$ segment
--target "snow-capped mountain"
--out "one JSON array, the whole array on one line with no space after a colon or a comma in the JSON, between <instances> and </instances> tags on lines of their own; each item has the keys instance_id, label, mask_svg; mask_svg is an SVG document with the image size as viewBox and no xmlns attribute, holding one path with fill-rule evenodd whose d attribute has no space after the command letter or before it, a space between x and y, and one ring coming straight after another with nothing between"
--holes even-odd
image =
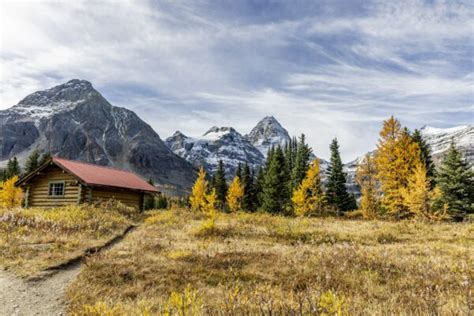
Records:
<instances>
[{"instance_id":1,"label":"snow-capped mountain","mask_svg":"<svg viewBox=\"0 0 474 316\"><path fill-rule=\"evenodd\" d=\"M184 134L178 131L165 140L166 145L176 154L190 162L196 167L203 166L207 172L212 174L216 171L219 160L223 161L226 171L227 177L232 177L236 170L239 164L249 164L251 167L256 168L264 163L264 157L260 151L232 127L218 127L214 126L202 136L194 138L185 136Z\"/></svg>"},{"instance_id":2,"label":"snow-capped mountain","mask_svg":"<svg viewBox=\"0 0 474 316\"><path fill-rule=\"evenodd\" d=\"M128 169L167 187L171 190L186 191L191 187L195 176L195 169L187 162L170 151L151 127L140 119L135 113L127 109L113 106L87 81L76 79L50 89L33 93L9 109L0 111L0 166L4 166L9 158L16 156L22 164L33 150L51 153L65 158Z\"/></svg>"},{"instance_id":3,"label":"snow-capped mountain","mask_svg":"<svg viewBox=\"0 0 474 316\"><path fill-rule=\"evenodd\" d=\"M281 126L281 124L272 116L267 116L262 119L251 131L248 135L245 136L249 141L254 146L266 157L269 149L273 146L283 146L290 141L290 137L287 130Z\"/></svg>"},{"instance_id":4,"label":"snow-capped mountain","mask_svg":"<svg viewBox=\"0 0 474 316\"><path fill-rule=\"evenodd\" d=\"M472 164L474 164L474 125L467 125L465 126L461 126L449 128L438 128L427 126L422 127L420 131L421 131L422 136L431 147L433 159L436 165L438 163L452 142L454 142L455 146L462 152L465 158Z\"/></svg>"}]
</instances>

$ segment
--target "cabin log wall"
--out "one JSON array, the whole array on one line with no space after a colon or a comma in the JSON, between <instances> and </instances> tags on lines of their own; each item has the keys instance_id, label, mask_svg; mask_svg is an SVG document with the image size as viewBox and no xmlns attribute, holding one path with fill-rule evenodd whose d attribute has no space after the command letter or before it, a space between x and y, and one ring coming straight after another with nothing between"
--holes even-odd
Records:
<instances>
[{"instance_id":1,"label":"cabin log wall","mask_svg":"<svg viewBox=\"0 0 474 316\"><path fill-rule=\"evenodd\" d=\"M73 176L56 166L49 166L49 167L41 171L39 175L32 179L30 183L28 183L29 188L28 197L28 207L53 207L73 204L77 204L79 189L79 183ZM64 196L58 197L53 197L49 196L49 182L64 181L65 185L64 190Z\"/></svg>"}]
</instances>

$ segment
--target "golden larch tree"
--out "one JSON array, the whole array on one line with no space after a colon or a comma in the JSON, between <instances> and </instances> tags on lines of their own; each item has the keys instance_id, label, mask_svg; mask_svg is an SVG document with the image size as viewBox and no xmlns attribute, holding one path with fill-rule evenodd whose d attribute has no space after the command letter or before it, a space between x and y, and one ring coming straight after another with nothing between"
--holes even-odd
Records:
<instances>
[{"instance_id":1,"label":"golden larch tree","mask_svg":"<svg viewBox=\"0 0 474 316\"><path fill-rule=\"evenodd\" d=\"M376 178L377 173L374 161L370 154L366 154L366 155L363 159L359 164L356 171L356 181L360 187L361 191L361 196L359 208L363 217L367 219L372 219L376 218L380 210L380 193L377 186L378 186Z\"/></svg>"},{"instance_id":2,"label":"golden larch tree","mask_svg":"<svg viewBox=\"0 0 474 316\"><path fill-rule=\"evenodd\" d=\"M194 211L201 211L203 206L205 202L205 199L208 187L208 184L206 180L206 174L203 168L204 167L201 167L198 174L198 177L195 182L193 186L192 191L190 198L191 209Z\"/></svg>"},{"instance_id":3,"label":"golden larch tree","mask_svg":"<svg viewBox=\"0 0 474 316\"><path fill-rule=\"evenodd\" d=\"M305 177L298 187L294 190L291 198L295 214L299 216L303 216L313 212L317 213L321 213L323 208L323 193L321 188L320 167L320 163L319 159L315 159L311 164L306 173Z\"/></svg>"},{"instance_id":4,"label":"golden larch tree","mask_svg":"<svg viewBox=\"0 0 474 316\"><path fill-rule=\"evenodd\" d=\"M0 182L0 205L4 207L11 207L20 206L22 201L23 195L21 188L15 186L15 183L19 180L18 176L13 176L13 177L3 182Z\"/></svg>"},{"instance_id":5,"label":"golden larch tree","mask_svg":"<svg viewBox=\"0 0 474 316\"><path fill-rule=\"evenodd\" d=\"M207 218L213 221L216 219L217 215L217 193L215 188L213 188L210 193L206 194L205 194L203 203L201 205L203 213L205 214Z\"/></svg>"},{"instance_id":6,"label":"golden larch tree","mask_svg":"<svg viewBox=\"0 0 474 316\"><path fill-rule=\"evenodd\" d=\"M408 216L408 208L405 204L405 200L401 194L402 189L408 185L408 179L414 171L415 167L420 161L420 150L418 144L414 142L410 136L409 132L406 128L402 128L400 122L392 116L389 120L384 121L375 157L375 163L377 171L377 179L380 183L383 194L382 203L385 208L390 215L400 218Z\"/></svg>"},{"instance_id":7,"label":"golden larch tree","mask_svg":"<svg viewBox=\"0 0 474 316\"><path fill-rule=\"evenodd\" d=\"M440 196L440 192L439 188L431 189L431 181L427 178L426 168L423 163L419 163L412 174L409 178L407 187L403 188L401 192L409 211L411 215L417 218L433 220L441 220L447 217L446 209L436 210L434 206Z\"/></svg>"},{"instance_id":8,"label":"golden larch tree","mask_svg":"<svg viewBox=\"0 0 474 316\"><path fill-rule=\"evenodd\" d=\"M235 212L240 210L241 209L241 205L242 199L244 195L244 187L240 180L239 176L235 176L228 190L227 196L226 198L230 211Z\"/></svg>"}]
</instances>

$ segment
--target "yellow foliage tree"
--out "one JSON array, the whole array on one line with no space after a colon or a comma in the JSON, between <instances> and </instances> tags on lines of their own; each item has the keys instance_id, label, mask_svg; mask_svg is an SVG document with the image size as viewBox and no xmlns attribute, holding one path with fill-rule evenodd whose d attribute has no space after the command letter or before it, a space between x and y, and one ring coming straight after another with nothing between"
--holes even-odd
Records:
<instances>
[{"instance_id":1,"label":"yellow foliage tree","mask_svg":"<svg viewBox=\"0 0 474 316\"><path fill-rule=\"evenodd\" d=\"M22 201L23 194L22 189L15 186L15 184L18 180L18 176L13 176L13 177L3 182L0 182L0 204L4 207L11 207L20 206Z\"/></svg>"},{"instance_id":2,"label":"yellow foliage tree","mask_svg":"<svg viewBox=\"0 0 474 316\"><path fill-rule=\"evenodd\" d=\"M401 193L409 210L410 214L417 218L433 220L441 220L447 218L448 215L445 209L436 211L434 205L440 196L440 192L439 188L431 189L430 179L427 178L426 173L426 168L423 163L419 163L415 168L414 172L409 178L407 187L402 189Z\"/></svg>"},{"instance_id":3,"label":"yellow foliage tree","mask_svg":"<svg viewBox=\"0 0 474 316\"><path fill-rule=\"evenodd\" d=\"M380 210L380 193L377 188L377 183L376 176L377 172L375 166L374 159L368 153L358 166L356 173L356 181L359 185L361 189L361 196L359 209L363 217L367 219L372 219L376 218Z\"/></svg>"},{"instance_id":4,"label":"yellow foliage tree","mask_svg":"<svg viewBox=\"0 0 474 316\"><path fill-rule=\"evenodd\" d=\"M210 219L214 220L217 216L217 195L216 190L214 187L209 194L205 194L205 195L201 208L204 214Z\"/></svg>"},{"instance_id":5,"label":"yellow foliage tree","mask_svg":"<svg viewBox=\"0 0 474 316\"><path fill-rule=\"evenodd\" d=\"M392 116L389 120L385 121L382 128L375 158L375 162L377 171L377 179L380 183L383 192L382 203L390 215L400 218L408 216L408 208L401 193L402 189L407 187L409 178L413 172L416 165L420 163L420 150L418 144L413 141L407 129L401 127L400 122Z\"/></svg>"},{"instance_id":6,"label":"yellow foliage tree","mask_svg":"<svg viewBox=\"0 0 474 316\"><path fill-rule=\"evenodd\" d=\"M228 190L227 197L226 199L229 207L230 211L235 212L240 210L241 208L241 202L244 195L244 188L238 176L235 176Z\"/></svg>"},{"instance_id":7,"label":"yellow foliage tree","mask_svg":"<svg viewBox=\"0 0 474 316\"><path fill-rule=\"evenodd\" d=\"M203 206L205 203L206 193L208 188L208 184L205 178L206 178L206 174L203 168L204 167L201 167L198 174L198 177L195 182L192 189L192 193L190 199L191 209L194 211L201 211Z\"/></svg>"},{"instance_id":8,"label":"yellow foliage tree","mask_svg":"<svg viewBox=\"0 0 474 316\"><path fill-rule=\"evenodd\" d=\"M299 216L303 216L313 212L321 213L323 209L323 193L321 188L320 167L320 163L319 159L315 159L311 164L307 171L306 176L300 184L294 191L292 196L292 200L295 214Z\"/></svg>"}]
</instances>

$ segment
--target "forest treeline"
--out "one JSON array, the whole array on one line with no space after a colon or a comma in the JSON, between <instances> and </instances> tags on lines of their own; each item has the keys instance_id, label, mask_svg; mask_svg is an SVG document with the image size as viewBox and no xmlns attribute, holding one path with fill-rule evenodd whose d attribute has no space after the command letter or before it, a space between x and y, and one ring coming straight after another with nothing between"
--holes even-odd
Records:
<instances>
[{"instance_id":1,"label":"forest treeline","mask_svg":"<svg viewBox=\"0 0 474 316\"><path fill-rule=\"evenodd\" d=\"M419 218L431 220L451 219L459 221L474 213L474 174L472 166L466 161L452 143L439 167L434 166L429 145L424 141L419 130L411 132L393 116L384 122L380 133L376 151L368 154L359 162L356 173L356 181L360 188L361 195L358 204L354 195L348 191L337 139L334 139L330 145L331 156L327 170L322 174L319 159L314 159L312 151L302 134L298 139L294 138L283 147L279 146L271 148L268 153L265 165L256 170L247 165L239 166L228 184L223 162L219 161L217 170L210 179L202 167L194 185L188 206L195 210L206 210L214 215L217 211L261 211L277 214L304 216L339 216L362 217L367 219L384 218ZM0 175L0 197L4 205L16 205L21 203L21 191L13 185L20 175L30 173L52 156L48 154L41 155L35 151L27 158L24 168L20 167L16 157L9 160L6 168ZM152 201L148 208L166 208L170 203L166 197L162 196Z\"/></svg>"},{"instance_id":2,"label":"forest treeline","mask_svg":"<svg viewBox=\"0 0 474 316\"><path fill-rule=\"evenodd\" d=\"M205 170L201 168L189 201L191 209L203 211L212 215L219 211L262 211L277 214L304 216L339 216L362 217L367 219L384 218L402 219L413 218L432 220L452 219L459 221L474 212L474 176L473 169L456 148L453 143L437 170L432 161L430 147L423 139L419 130L411 132L392 116L383 123L376 151L365 156L358 165L356 175L356 182L360 186L361 196L358 204L353 194L349 193L346 186L346 175L340 155L337 139L333 140L330 146L331 158L323 182L319 159L312 159L312 149L306 144L304 135L292 140L283 147L277 146L269 150L265 165L257 170L253 170L247 165L239 166L232 181L228 184L223 163L220 161L216 172L210 179L206 177Z\"/></svg>"}]
</instances>

